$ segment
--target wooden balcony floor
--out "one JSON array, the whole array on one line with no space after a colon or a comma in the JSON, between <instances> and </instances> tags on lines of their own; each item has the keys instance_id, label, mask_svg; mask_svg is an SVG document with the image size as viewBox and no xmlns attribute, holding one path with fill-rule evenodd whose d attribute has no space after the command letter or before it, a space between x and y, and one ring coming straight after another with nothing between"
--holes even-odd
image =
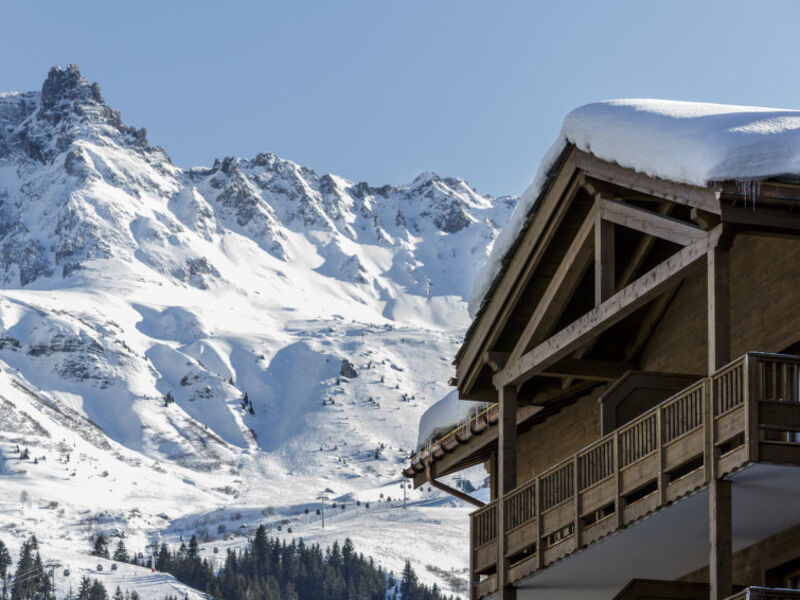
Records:
<instances>
[{"instance_id":1,"label":"wooden balcony floor","mask_svg":"<svg viewBox=\"0 0 800 600\"><path fill-rule=\"evenodd\" d=\"M516 584L519 600L610 600L633 578L673 580L706 565L708 558L708 492L706 488L648 516L635 525L621 530L553 564ZM800 522L800 467L759 463L743 469L733 475L733 528L734 552L744 548Z\"/></svg>"}]
</instances>

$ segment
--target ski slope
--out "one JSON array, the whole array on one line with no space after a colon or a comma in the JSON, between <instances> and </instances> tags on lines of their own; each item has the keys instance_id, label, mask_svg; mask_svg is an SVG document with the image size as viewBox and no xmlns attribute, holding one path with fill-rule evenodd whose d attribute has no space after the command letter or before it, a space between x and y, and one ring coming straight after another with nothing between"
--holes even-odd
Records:
<instances>
[{"instance_id":1,"label":"ski slope","mask_svg":"<svg viewBox=\"0 0 800 600\"><path fill-rule=\"evenodd\" d=\"M467 565L468 507L428 489L409 492L408 509L399 504L400 471L416 441L418 421L427 408L448 393L451 362L468 322L467 299L473 279L517 199L480 196L462 180L424 173L406 186L375 186L313 171L265 152L251 159L227 157L209 167L179 168L161 148L149 146L144 131L126 125L75 67L51 70L40 92L0 94L0 531L4 543L37 534L47 558L68 562L72 579L88 572L111 582L127 577L145 599L178 593L171 578L128 567L97 572L90 539L100 531L138 553L158 538L174 545L196 533L211 557L214 548L242 547L258 522L269 524L272 534L326 543L350 536L358 548L397 573L408 558L424 581L461 594ZM329 514L324 531L316 511L320 491L346 509ZM481 489L486 474L479 468L467 474L468 485ZM21 460L17 447L29 449L31 460Z\"/></svg>"}]
</instances>

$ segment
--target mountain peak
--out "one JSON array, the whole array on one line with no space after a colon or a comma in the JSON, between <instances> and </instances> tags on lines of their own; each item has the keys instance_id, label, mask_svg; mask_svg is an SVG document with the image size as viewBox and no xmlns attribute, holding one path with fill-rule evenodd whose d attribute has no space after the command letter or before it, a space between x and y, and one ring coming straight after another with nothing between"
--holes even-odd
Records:
<instances>
[{"instance_id":1,"label":"mountain peak","mask_svg":"<svg viewBox=\"0 0 800 600\"><path fill-rule=\"evenodd\" d=\"M53 108L65 100L80 102L85 101L103 103L99 85L95 83L90 84L87 79L83 77L78 66L70 63L66 69L56 66L51 68L41 90L41 105L43 109Z\"/></svg>"}]
</instances>

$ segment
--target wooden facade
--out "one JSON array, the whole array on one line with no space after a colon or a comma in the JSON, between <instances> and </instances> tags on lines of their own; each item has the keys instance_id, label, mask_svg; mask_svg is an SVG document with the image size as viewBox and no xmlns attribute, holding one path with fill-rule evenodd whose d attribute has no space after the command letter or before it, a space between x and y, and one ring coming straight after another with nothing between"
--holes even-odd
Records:
<instances>
[{"instance_id":1,"label":"wooden facade","mask_svg":"<svg viewBox=\"0 0 800 600\"><path fill-rule=\"evenodd\" d=\"M770 558L777 545L763 546L758 558L734 548L736 481L734 475L756 464L778 464L800 469L800 289L800 187L789 181L764 181L756 191L727 181L699 187L648 177L568 146L553 168L535 206L469 330L456 359L456 384L462 398L492 402L488 408L414 456L404 473L418 485L482 462L491 475L491 501L471 515L471 597L548 598L548 592L529 593L542 573L590 547L601 553L604 540L698 493L708 494L706 561L682 578L693 597L726 598L751 586L753 597L771 597L752 586L779 585ZM616 590L620 598L672 598L681 585L648 581ZM800 544L794 553L780 564L800 563ZM765 530L764 539L781 533Z\"/></svg>"}]
</instances>

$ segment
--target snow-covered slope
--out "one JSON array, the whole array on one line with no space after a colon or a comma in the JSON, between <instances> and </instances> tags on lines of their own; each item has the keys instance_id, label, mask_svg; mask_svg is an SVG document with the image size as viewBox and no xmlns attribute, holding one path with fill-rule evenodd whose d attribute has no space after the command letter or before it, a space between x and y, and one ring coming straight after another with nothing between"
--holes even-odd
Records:
<instances>
[{"instance_id":1,"label":"snow-covered slope","mask_svg":"<svg viewBox=\"0 0 800 600\"><path fill-rule=\"evenodd\" d=\"M401 463L415 442L417 421L426 408L445 394L450 362L468 320L466 302L474 274L513 208L516 199L480 196L462 180L424 173L408 185L375 187L316 172L265 152L252 159L224 158L208 168L180 169L161 148L149 146L144 129L128 128L75 67L51 70L41 92L0 94L0 431L1 476L0 511L0 538L12 523L16 534L35 532L45 541L62 539L73 554L88 550L87 535L103 529L126 533L134 545L161 531L168 540L200 528L213 545L233 530L245 533L258 522L290 519L325 489L332 498L372 500L386 511L349 510L335 515L324 533L316 519L297 520L294 534L321 540L349 535L397 570L405 558L413 559L422 578L453 589L447 578L424 564L467 567L465 509L434 493L412 492L413 508L406 511L379 498L398 495ZM202 526L230 506L251 518L221 531ZM61 508L36 510L20 522L19 495L25 489L42 506L56 497ZM434 519L452 523L454 535L445 542L424 524ZM46 461L20 461L17 445ZM405 536L415 536L419 544L401 544ZM99 510L109 514L94 522Z\"/></svg>"}]
</instances>

